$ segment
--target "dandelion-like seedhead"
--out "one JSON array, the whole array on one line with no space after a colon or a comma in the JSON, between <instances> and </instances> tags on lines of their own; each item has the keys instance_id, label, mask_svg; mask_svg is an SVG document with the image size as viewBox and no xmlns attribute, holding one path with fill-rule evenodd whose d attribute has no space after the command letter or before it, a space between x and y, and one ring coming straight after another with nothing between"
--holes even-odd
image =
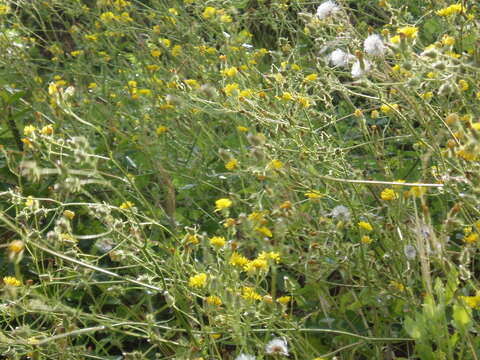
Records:
<instances>
[{"instance_id":1,"label":"dandelion-like seedhead","mask_svg":"<svg viewBox=\"0 0 480 360\"><path fill-rule=\"evenodd\" d=\"M377 34L372 34L367 37L364 41L364 51L368 54L373 56L382 57L384 56L387 50L387 48L385 45L381 36Z\"/></svg>"},{"instance_id":2,"label":"dandelion-like seedhead","mask_svg":"<svg viewBox=\"0 0 480 360\"><path fill-rule=\"evenodd\" d=\"M265 347L265 353L269 355L280 355L287 356L289 355L287 341L283 338L276 338L267 343Z\"/></svg>"},{"instance_id":3,"label":"dandelion-like seedhead","mask_svg":"<svg viewBox=\"0 0 480 360\"><path fill-rule=\"evenodd\" d=\"M351 62L355 60L355 56L344 51L340 49L335 49L328 57L328 59L331 64L336 67L347 67Z\"/></svg>"},{"instance_id":4,"label":"dandelion-like seedhead","mask_svg":"<svg viewBox=\"0 0 480 360\"><path fill-rule=\"evenodd\" d=\"M336 2L329 0L321 4L317 9L316 14L319 19L324 19L337 13L340 9Z\"/></svg>"},{"instance_id":5,"label":"dandelion-like seedhead","mask_svg":"<svg viewBox=\"0 0 480 360\"><path fill-rule=\"evenodd\" d=\"M361 60L357 60L353 65L351 70L351 74L354 79L356 79L362 77L370 71L372 66L370 62L368 60L364 59L362 64Z\"/></svg>"}]
</instances>

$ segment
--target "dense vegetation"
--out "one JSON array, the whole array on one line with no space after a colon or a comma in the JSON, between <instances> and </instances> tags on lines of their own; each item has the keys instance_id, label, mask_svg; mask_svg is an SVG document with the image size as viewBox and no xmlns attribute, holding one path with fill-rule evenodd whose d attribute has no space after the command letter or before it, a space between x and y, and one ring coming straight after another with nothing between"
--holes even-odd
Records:
<instances>
[{"instance_id":1,"label":"dense vegetation","mask_svg":"<svg viewBox=\"0 0 480 360\"><path fill-rule=\"evenodd\" d=\"M43 0L0 0L0 101L2 108L0 162L0 294L0 353L6 359L308 359L450 359L475 360L480 358L480 291L478 253L480 226L480 9L476 1L360 0L309 2L294 0Z\"/></svg>"}]
</instances>

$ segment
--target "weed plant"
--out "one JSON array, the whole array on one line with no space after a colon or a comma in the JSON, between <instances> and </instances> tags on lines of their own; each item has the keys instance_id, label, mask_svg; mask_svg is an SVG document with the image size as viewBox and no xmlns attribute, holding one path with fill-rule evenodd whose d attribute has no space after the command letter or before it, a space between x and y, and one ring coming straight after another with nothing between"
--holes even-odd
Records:
<instances>
[{"instance_id":1,"label":"weed plant","mask_svg":"<svg viewBox=\"0 0 480 360\"><path fill-rule=\"evenodd\" d=\"M477 1L355 0L308 2L296 0L42 0L0 0L0 101L2 109L0 128L0 275L0 353L4 359L232 359L362 360L367 359L478 360L480 356L480 293L478 253L480 226L480 15Z\"/></svg>"}]
</instances>

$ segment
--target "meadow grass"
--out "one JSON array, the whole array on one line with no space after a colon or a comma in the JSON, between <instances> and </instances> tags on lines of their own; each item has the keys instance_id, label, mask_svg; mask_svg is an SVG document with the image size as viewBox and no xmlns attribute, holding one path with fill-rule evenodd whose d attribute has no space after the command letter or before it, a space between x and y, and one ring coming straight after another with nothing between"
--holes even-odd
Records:
<instances>
[{"instance_id":1,"label":"meadow grass","mask_svg":"<svg viewBox=\"0 0 480 360\"><path fill-rule=\"evenodd\" d=\"M158 0L0 0L0 101L2 108L0 170L1 239L0 244L0 357L7 359L254 359L349 360L376 359L477 360L480 356L480 293L478 251L480 228L480 97L479 8L475 1L345 0L318 2L279 0L162 1Z\"/></svg>"}]
</instances>

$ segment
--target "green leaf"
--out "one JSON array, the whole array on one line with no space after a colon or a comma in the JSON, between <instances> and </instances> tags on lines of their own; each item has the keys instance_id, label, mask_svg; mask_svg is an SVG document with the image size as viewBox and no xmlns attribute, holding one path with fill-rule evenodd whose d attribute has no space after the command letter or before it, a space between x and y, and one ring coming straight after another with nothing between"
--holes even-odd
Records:
<instances>
[{"instance_id":1,"label":"green leaf","mask_svg":"<svg viewBox=\"0 0 480 360\"><path fill-rule=\"evenodd\" d=\"M409 335L411 337L416 340L418 340L422 338L422 333L421 328L415 320L409 317L408 316L405 320L404 325L405 330Z\"/></svg>"},{"instance_id":2,"label":"green leaf","mask_svg":"<svg viewBox=\"0 0 480 360\"><path fill-rule=\"evenodd\" d=\"M461 330L466 330L471 324L472 319L471 318L471 310L462 305L454 304L453 309L453 320L455 327Z\"/></svg>"}]
</instances>

